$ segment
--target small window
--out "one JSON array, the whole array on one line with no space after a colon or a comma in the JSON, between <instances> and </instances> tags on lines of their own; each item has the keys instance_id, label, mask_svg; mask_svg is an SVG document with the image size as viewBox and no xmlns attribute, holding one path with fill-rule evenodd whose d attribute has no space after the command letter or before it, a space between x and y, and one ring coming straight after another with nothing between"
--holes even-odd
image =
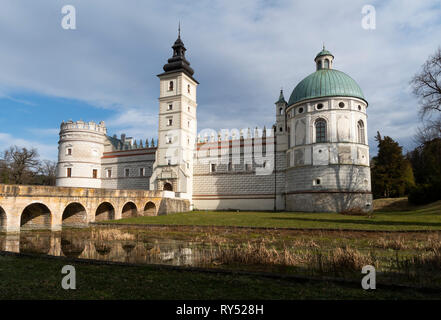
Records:
<instances>
[{"instance_id":1,"label":"small window","mask_svg":"<svg viewBox=\"0 0 441 320\"><path fill-rule=\"evenodd\" d=\"M188 94L192 93L190 91L191 88L190 85L187 85L187 90Z\"/></svg>"},{"instance_id":2,"label":"small window","mask_svg":"<svg viewBox=\"0 0 441 320\"><path fill-rule=\"evenodd\" d=\"M166 137L166 143L168 144L172 143L172 137Z\"/></svg>"},{"instance_id":3,"label":"small window","mask_svg":"<svg viewBox=\"0 0 441 320\"><path fill-rule=\"evenodd\" d=\"M140 177L145 176L145 168L140 168L139 173L140 171L139 175L142 176Z\"/></svg>"},{"instance_id":4,"label":"small window","mask_svg":"<svg viewBox=\"0 0 441 320\"><path fill-rule=\"evenodd\" d=\"M169 118L168 121L168 126L170 126L174 123L173 122L172 118Z\"/></svg>"},{"instance_id":5,"label":"small window","mask_svg":"<svg viewBox=\"0 0 441 320\"><path fill-rule=\"evenodd\" d=\"M318 70L322 69L322 61L320 61L322 60L318 61L317 66L318 64Z\"/></svg>"},{"instance_id":6,"label":"small window","mask_svg":"<svg viewBox=\"0 0 441 320\"><path fill-rule=\"evenodd\" d=\"M323 103L322 105L321 103L317 105L317 108L318 110L323 109Z\"/></svg>"},{"instance_id":7,"label":"small window","mask_svg":"<svg viewBox=\"0 0 441 320\"><path fill-rule=\"evenodd\" d=\"M231 162L229 162L228 165L228 171L233 171L233 166Z\"/></svg>"},{"instance_id":8,"label":"small window","mask_svg":"<svg viewBox=\"0 0 441 320\"><path fill-rule=\"evenodd\" d=\"M112 176L112 170L111 169L107 169L106 172L106 176L107 178L111 178Z\"/></svg>"},{"instance_id":9,"label":"small window","mask_svg":"<svg viewBox=\"0 0 441 320\"><path fill-rule=\"evenodd\" d=\"M362 108L359 104L358 106L358 110L361 111L362 109Z\"/></svg>"},{"instance_id":10,"label":"small window","mask_svg":"<svg viewBox=\"0 0 441 320\"><path fill-rule=\"evenodd\" d=\"M365 131L364 122L361 120L359 120L357 124L358 139L358 143L363 144L365 144Z\"/></svg>"},{"instance_id":11,"label":"small window","mask_svg":"<svg viewBox=\"0 0 441 320\"><path fill-rule=\"evenodd\" d=\"M187 121L188 128L190 128L190 121Z\"/></svg>"},{"instance_id":12,"label":"small window","mask_svg":"<svg viewBox=\"0 0 441 320\"><path fill-rule=\"evenodd\" d=\"M211 164L210 167L210 172L216 172L216 164Z\"/></svg>"},{"instance_id":13,"label":"small window","mask_svg":"<svg viewBox=\"0 0 441 320\"><path fill-rule=\"evenodd\" d=\"M246 164L245 167L246 171L251 171L252 169L252 165L250 164Z\"/></svg>"},{"instance_id":14,"label":"small window","mask_svg":"<svg viewBox=\"0 0 441 320\"><path fill-rule=\"evenodd\" d=\"M126 168L125 171L125 177L129 177L130 176L130 172L129 168Z\"/></svg>"},{"instance_id":15,"label":"small window","mask_svg":"<svg viewBox=\"0 0 441 320\"><path fill-rule=\"evenodd\" d=\"M191 112L190 106L188 106L188 112Z\"/></svg>"},{"instance_id":16,"label":"small window","mask_svg":"<svg viewBox=\"0 0 441 320\"><path fill-rule=\"evenodd\" d=\"M283 115L283 108L280 108L279 111L279 115Z\"/></svg>"},{"instance_id":17,"label":"small window","mask_svg":"<svg viewBox=\"0 0 441 320\"><path fill-rule=\"evenodd\" d=\"M173 109L173 105L171 103L170 105L169 103L168 108L169 111Z\"/></svg>"},{"instance_id":18,"label":"small window","mask_svg":"<svg viewBox=\"0 0 441 320\"><path fill-rule=\"evenodd\" d=\"M279 130L281 132L283 132L283 128L281 126Z\"/></svg>"},{"instance_id":19,"label":"small window","mask_svg":"<svg viewBox=\"0 0 441 320\"><path fill-rule=\"evenodd\" d=\"M171 159L167 159L167 164L170 165L171 165Z\"/></svg>"},{"instance_id":20,"label":"small window","mask_svg":"<svg viewBox=\"0 0 441 320\"><path fill-rule=\"evenodd\" d=\"M340 108L344 108L345 106L346 105L342 102L340 102L339 105Z\"/></svg>"},{"instance_id":21,"label":"small window","mask_svg":"<svg viewBox=\"0 0 441 320\"><path fill-rule=\"evenodd\" d=\"M318 143L322 142L326 142L326 122L325 120L320 118L321 119L317 119L315 123L316 133L316 142Z\"/></svg>"},{"instance_id":22,"label":"small window","mask_svg":"<svg viewBox=\"0 0 441 320\"><path fill-rule=\"evenodd\" d=\"M97 179L98 175L98 173L97 169L93 169L93 174L92 175L94 179Z\"/></svg>"},{"instance_id":23,"label":"small window","mask_svg":"<svg viewBox=\"0 0 441 320\"><path fill-rule=\"evenodd\" d=\"M67 177L72 177L72 168L67 168Z\"/></svg>"},{"instance_id":24,"label":"small window","mask_svg":"<svg viewBox=\"0 0 441 320\"><path fill-rule=\"evenodd\" d=\"M300 114L304 112L303 111L304 109L302 107L298 109L298 113Z\"/></svg>"},{"instance_id":25,"label":"small window","mask_svg":"<svg viewBox=\"0 0 441 320\"><path fill-rule=\"evenodd\" d=\"M72 148L67 148L66 153L68 155L72 155Z\"/></svg>"},{"instance_id":26,"label":"small window","mask_svg":"<svg viewBox=\"0 0 441 320\"><path fill-rule=\"evenodd\" d=\"M315 179L315 185L320 185L321 184L321 180L319 179Z\"/></svg>"},{"instance_id":27,"label":"small window","mask_svg":"<svg viewBox=\"0 0 441 320\"><path fill-rule=\"evenodd\" d=\"M263 164L263 168L267 168L267 161L264 161Z\"/></svg>"},{"instance_id":28,"label":"small window","mask_svg":"<svg viewBox=\"0 0 441 320\"><path fill-rule=\"evenodd\" d=\"M329 61L330 60L326 59L324 61L324 68L329 69Z\"/></svg>"},{"instance_id":29,"label":"small window","mask_svg":"<svg viewBox=\"0 0 441 320\"><path fill-rule=\"evenodd\" d=\"M173 91L174 87L174 85L173 81L170 81L169 84L168 91Z\"/></svg>"}]
</instances>

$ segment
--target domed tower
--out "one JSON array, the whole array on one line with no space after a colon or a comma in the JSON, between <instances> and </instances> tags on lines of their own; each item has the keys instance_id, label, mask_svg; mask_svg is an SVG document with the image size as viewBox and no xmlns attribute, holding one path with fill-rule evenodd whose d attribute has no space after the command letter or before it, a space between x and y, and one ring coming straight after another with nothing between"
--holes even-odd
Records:
<instances>
[{"instance_id":1,"label":"domed tower","mask_svg":"<svg viewBox=\"0 0 441 320\"><path fill-rule=\"evenodd\" d=\"M286 175L286 209L298 211L335 211L339 212L352 209L366 211L372 211L372 201L369 160L369 147L367 141L367 116L366 112L368 104L358 84L346 74L333 68L334 64L334 56L323 47L322 51L318 53L314 60L316 64L316 71L305 78L296 86L291 95L286 109L288 125L291 129L287 155L288 159Z\"/></svg>"},{"instance_id":2,"label":"domed tower","mask_svg":"<svg viewBox=\"0 0 441 320\"><path fill-rule=\"evenodd\" d=\"M61 123L59 146L56 183L57 186L74 187L78 187L101 188L101 158L103 154L107 131L104 122L99 123L78 121L77 122L70 121Z\"/></svg>"}]
</instances>

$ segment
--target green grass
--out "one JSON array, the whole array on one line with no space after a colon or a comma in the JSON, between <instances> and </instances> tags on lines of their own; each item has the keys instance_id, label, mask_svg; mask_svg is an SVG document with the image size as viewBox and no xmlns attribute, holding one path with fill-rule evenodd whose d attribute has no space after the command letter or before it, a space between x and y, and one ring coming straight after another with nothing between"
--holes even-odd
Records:
<instances>
[{"instance_id":1,"label":"green grass","mask_svg":"<svg viewBox=\"0 0 441 320\"><path fill-rule=\"evenodd\" d=\"M359 285L351 286L328 282L298 282L265 278L257 276L216 274L160 269L149 266L141 266L99 265L95 264L79 263L43 258L4 256L0 255L0 299L175 299L179 300L200 299L306 299L428 299L435 298L439 299L439 295L418 292L408 289L393 290L383 289L377 283L377 290L365 291ZM76 269L77 286L76 290L65 290L60 287L62 278L61 269L66 264L74 265Z\"/></svg>"},{"instance_id":2,"label":"green grass","mask_svg":"<svg viewBox=\"0 0 441 320\"><path fill-rule=\"evenodd\" d=\"M432 204L415 208L413 206L410 210L392 211L385 209L382 211L376 211L372 217L362 216L352 216L335 213L313 213L291 212L245 212L215 211L197 211L157 216L140 217L130 218L106 222L121 224L153 224L176 225L223 226L264 227L289 228L343 229L350 230L358 229L361 230L378 230L382 231L397 230L441 230L441 200Z\"/></svg>"}]
</instances>

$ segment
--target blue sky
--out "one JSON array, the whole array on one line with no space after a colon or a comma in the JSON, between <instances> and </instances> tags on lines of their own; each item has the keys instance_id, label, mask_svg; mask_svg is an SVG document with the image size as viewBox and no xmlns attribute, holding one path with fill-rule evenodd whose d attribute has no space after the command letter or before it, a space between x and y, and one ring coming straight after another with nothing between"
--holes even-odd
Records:
<instances>
[{"instance_id":1,"label":"blue sky","mask_svg":"<svg viewBox=\"0 0 441 320\"><path fill-rule=\"evenodd\" d=\"M287 100L296 83L314 71L313 57L321 50L322 42L335 56L334 67L350 75L359 83L369 103L368 135L372 154L376 151L374 137L377 130L396 139L407 149L413 147L412 137L418 125L417 102L410 92L409 81L428 57L441 45L441 6L439 0L415 0L361 1L355 0L265 1L247 0L189 1L172 1L38 0L2 0L0 6L0 151L13 144L38 147L42 158L56 159L59 124L64 120L105 121L110 135L125 133L138 139L156 137L159 86L157 76L171 54L171 46L176 38L178 20L182 22L182 38L188 50L187 57L195 71L195 77L200 83L198 94L198 129L211 128L215 129L271 126L274 120L274 103L282 86ZM61 29L61 8L68 3L77 9L77 30ZM375 6L377 15L375 31L361 28L361 8L368 3Z\"/></svg>"}]
</instances>

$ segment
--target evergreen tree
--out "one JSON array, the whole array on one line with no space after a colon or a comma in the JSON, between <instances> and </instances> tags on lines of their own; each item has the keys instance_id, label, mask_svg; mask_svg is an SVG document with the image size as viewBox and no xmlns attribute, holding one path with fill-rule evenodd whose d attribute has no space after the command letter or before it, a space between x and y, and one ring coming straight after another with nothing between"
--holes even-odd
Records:
<instances>
[{"instance_id":1,"label":"evergreen tree","mask_svg":"<svg viewBox=\"0 0 441 320\"><path fill-rule=\"evenodd\" d=\"M406 195L414 184L414 180L412 168L409 161L402 155L402 147L390 137L386 136L382 138L379 132L377 132L376 140L378 143L378 155L372 159L371 176L373 193L375 198L388 197L400 197Z\"/></svg>"}]
</instances>

